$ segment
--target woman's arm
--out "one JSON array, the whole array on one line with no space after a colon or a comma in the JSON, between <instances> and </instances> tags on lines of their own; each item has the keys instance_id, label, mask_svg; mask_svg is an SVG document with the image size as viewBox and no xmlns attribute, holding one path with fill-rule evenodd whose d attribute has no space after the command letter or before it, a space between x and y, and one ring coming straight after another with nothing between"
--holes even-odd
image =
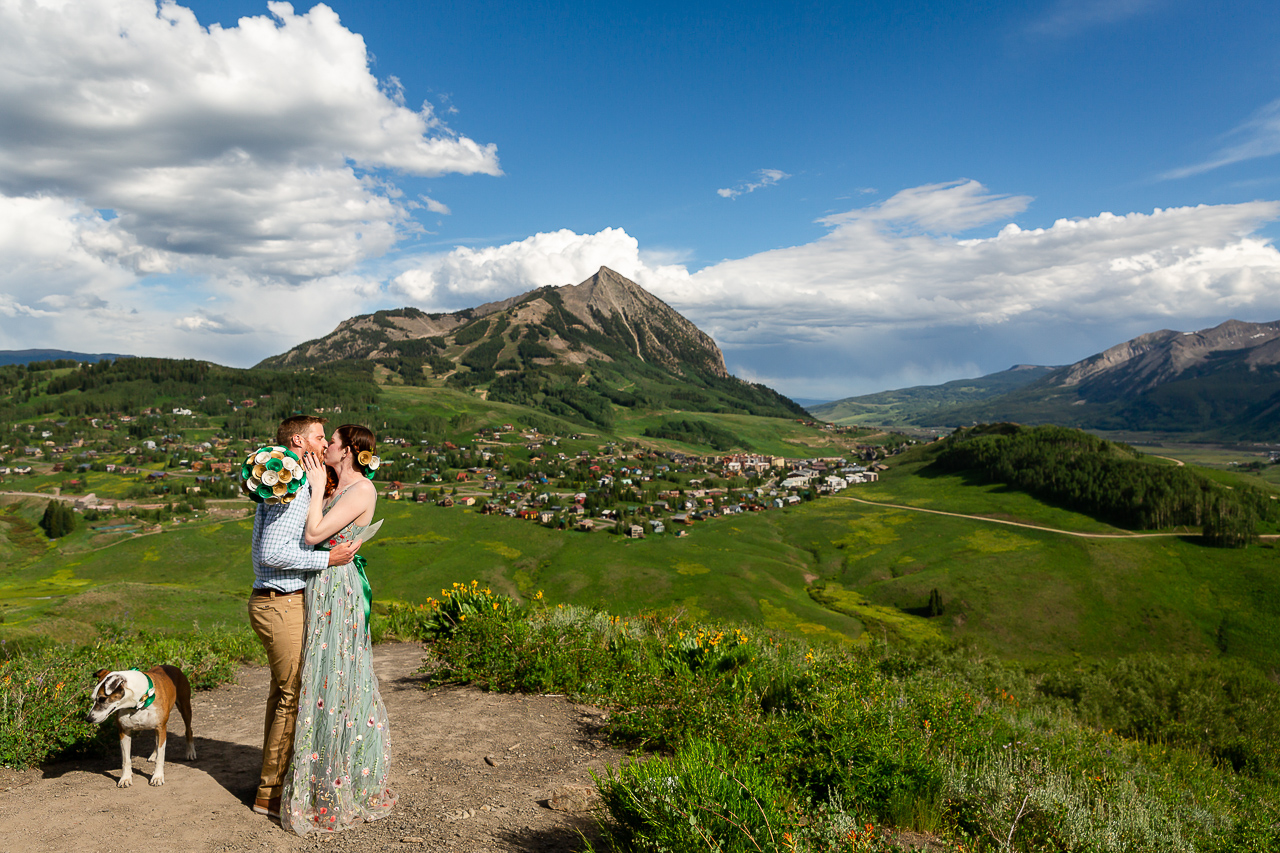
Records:
<instances>
[{"instance_id":1,"label":"woman's arm","mask_svg":"<svg viewBox=\"0 0 1280 853\"><path fill-rule=\"evenodd\" d=\"M304 537L308 545L315 545L324 542L355 520L362 519L365 524L371 521L377 494L374 485L366 480L357 482L347 490L327 514L323 513L323 497L324 465L316 461L317 472L313 475L311 468L307 468L308 480L320 486L313 485L312 501L309 507Z\"/></svg>"}]
</instances>

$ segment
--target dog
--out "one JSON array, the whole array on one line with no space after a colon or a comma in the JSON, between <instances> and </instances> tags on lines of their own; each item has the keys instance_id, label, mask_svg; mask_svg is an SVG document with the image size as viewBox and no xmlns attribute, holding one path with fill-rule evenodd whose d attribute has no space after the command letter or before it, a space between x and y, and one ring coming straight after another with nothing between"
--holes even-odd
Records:
<instances>
[{"instance_id":1,"label":"dog","mask_svg":"<svg viewBox=\"0 0 1280 853\"><path fill-rule=\"evenodd\" d=\"M148 760L154 762L155 768L149 784L156 787L164 784L164 764L168 718L176 703L186 725L187 760L194 760L196 756L193 739L190 683L179 668L162 664L146 672L135 670L111 671L103 669L94 674L97 682L92 694L92 706L85 718L91 723L100 723L116 712L122 760L122 774L116 785L122 788L132 785L131 736L134 732L154 729L157 734L156 747Z\"/></svg>"}]
</instances>

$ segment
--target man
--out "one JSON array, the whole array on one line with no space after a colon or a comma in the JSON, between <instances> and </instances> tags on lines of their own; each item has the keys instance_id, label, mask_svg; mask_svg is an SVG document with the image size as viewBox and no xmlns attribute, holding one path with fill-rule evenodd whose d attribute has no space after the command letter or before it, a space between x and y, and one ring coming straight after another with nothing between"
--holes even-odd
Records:
<instances>
[{"instance_id":1,"label":"man","mask_svg":"<svg viewBox=\"0 0 1280 853\"><path fill-rule=\"evenodd\" d=\"M258 505L253 529L252 548L255 582L248 606L250 622L267 650L271 681L266 710L261 774L253 811L278 818L284 775L288 770L292 755L302 663L305 622L305 584L306 574L350 562L361 544L359 540L325 551L315 551L305 544L303 537L312 488L324 490L324 482L308 483L298 489L291 504ZM301 415L288 418L278 428L276 442L302 456L308 453L322 456L326 444L323 418Z\"/></svg>"}]
</instances>

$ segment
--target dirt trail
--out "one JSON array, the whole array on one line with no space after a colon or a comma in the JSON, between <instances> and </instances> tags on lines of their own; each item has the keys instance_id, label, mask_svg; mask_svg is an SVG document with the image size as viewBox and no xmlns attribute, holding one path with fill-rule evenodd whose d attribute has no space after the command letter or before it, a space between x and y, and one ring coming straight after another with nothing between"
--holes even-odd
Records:
<instances>
[{"instance_id":1,"label":"dirt trail","mask_svg":"<svg viewBox=\"0 0 1280 853\"><path fill-rule=\"evenodd\" d=\"M1074 531L985 516L951 512L869 500L837 495L837 499L878 507L975 520L1084 538L1125 539L1198 536L1202 534L1192 531L1144 533L1098 533ZM1261 536L1265 539L1272 536Z\"/></svg>"},{"instance_id":2,"label":"dirt trail","mask_svg":"<svg viewBox=\"0 0 1280 853\"><path fill-rule=\"evenodd\" d=\"M605 720L604 712L557 697L489 694L474 688L423 689L416 671L427 653L416 643L375 646L374 661L392 727L393 758L392 787L400 797L397 809L387 818L340 834L297 838L250 809L260 760L261 730L266 694L266 671L259 667L242 668L237 683L194 695L193 712L198 760L173 759L182 750L170 747L164 787L150 788L150 734L134 739L134 786L118 790L119 758L62 763L23 772L0 770L0 852L64 851L114 853L127 849L149 853L316 850L373 851L564 851L580 849L579 830L590 834L595 824L589 813L552 810L546 802L566 785L591 785L591 774L619 764L621 753L604 745L597 732ZM175 711L169 725L171 743L181 743L181 718Z\"/></svg>"}]
</instances>

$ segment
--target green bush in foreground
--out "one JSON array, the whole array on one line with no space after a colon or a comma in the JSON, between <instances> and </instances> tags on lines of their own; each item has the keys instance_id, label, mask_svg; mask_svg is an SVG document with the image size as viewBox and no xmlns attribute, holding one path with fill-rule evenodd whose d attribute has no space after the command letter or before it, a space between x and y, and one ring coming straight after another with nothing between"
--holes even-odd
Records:
<instances>
[{"instance_id":1,"label":"green bush in foreground","mask_svg":"<svg viewBox=\"0 0 1280 853\"><path fill-rule=\"evenodd\" d=\"M232 678L242 660L262 660L261 644L248 628L203 630L189 635L158 635L107 625L99 641L85 646L50 645L10 655L8 648L0 651L0 766L29 767L57 758L85 754L101 754L113 739L111 725L95 726L84 721L96 670L147 669L162 662L180 667L195 689L209 689Z\"/></svg>"},{"instance_id":2,"label":"green bush in foreground","mask_svg":"<svg viewBox=\"0 0 1280 853\"><path fill-rule=\"evenodd\" d=\"M1280 794L1275 783L1275 726L1262 720L1278 691L1261 680L1227 679L1215 693L1209 664L1167 661L1201 704L1186 721L1218 716L1232 720L1219 745L1255 740L1237 771L1213 743L1198 743L1191 729L1168 724L1185 711L1159 697L1158 684L1170 671L1139 661L1110 673L1112 690L1103 690L1095 674L1049 676L953 650L896 655L885 649L833 653L812 650L797 642L654 617L623 618L575 607L515 607L482 590L482 599L466 619L441 620L439 603L418 608L393 605L387 617L402 635L434 639L443 663L431 674L433 682L468 681L490 689L564 693L611 707L610 733L617 740L662 753L624 766L598 782L611 819L604 828L610 850L757 850L833 851L893 849L893 830L929 832L968 850L1081 851L1260 851L1280 849ZM1128 720L1132 738L1088 724ZM1246 693L1252 710L1232 717L1236 700Z\"/></svg>"}]
</instances>

